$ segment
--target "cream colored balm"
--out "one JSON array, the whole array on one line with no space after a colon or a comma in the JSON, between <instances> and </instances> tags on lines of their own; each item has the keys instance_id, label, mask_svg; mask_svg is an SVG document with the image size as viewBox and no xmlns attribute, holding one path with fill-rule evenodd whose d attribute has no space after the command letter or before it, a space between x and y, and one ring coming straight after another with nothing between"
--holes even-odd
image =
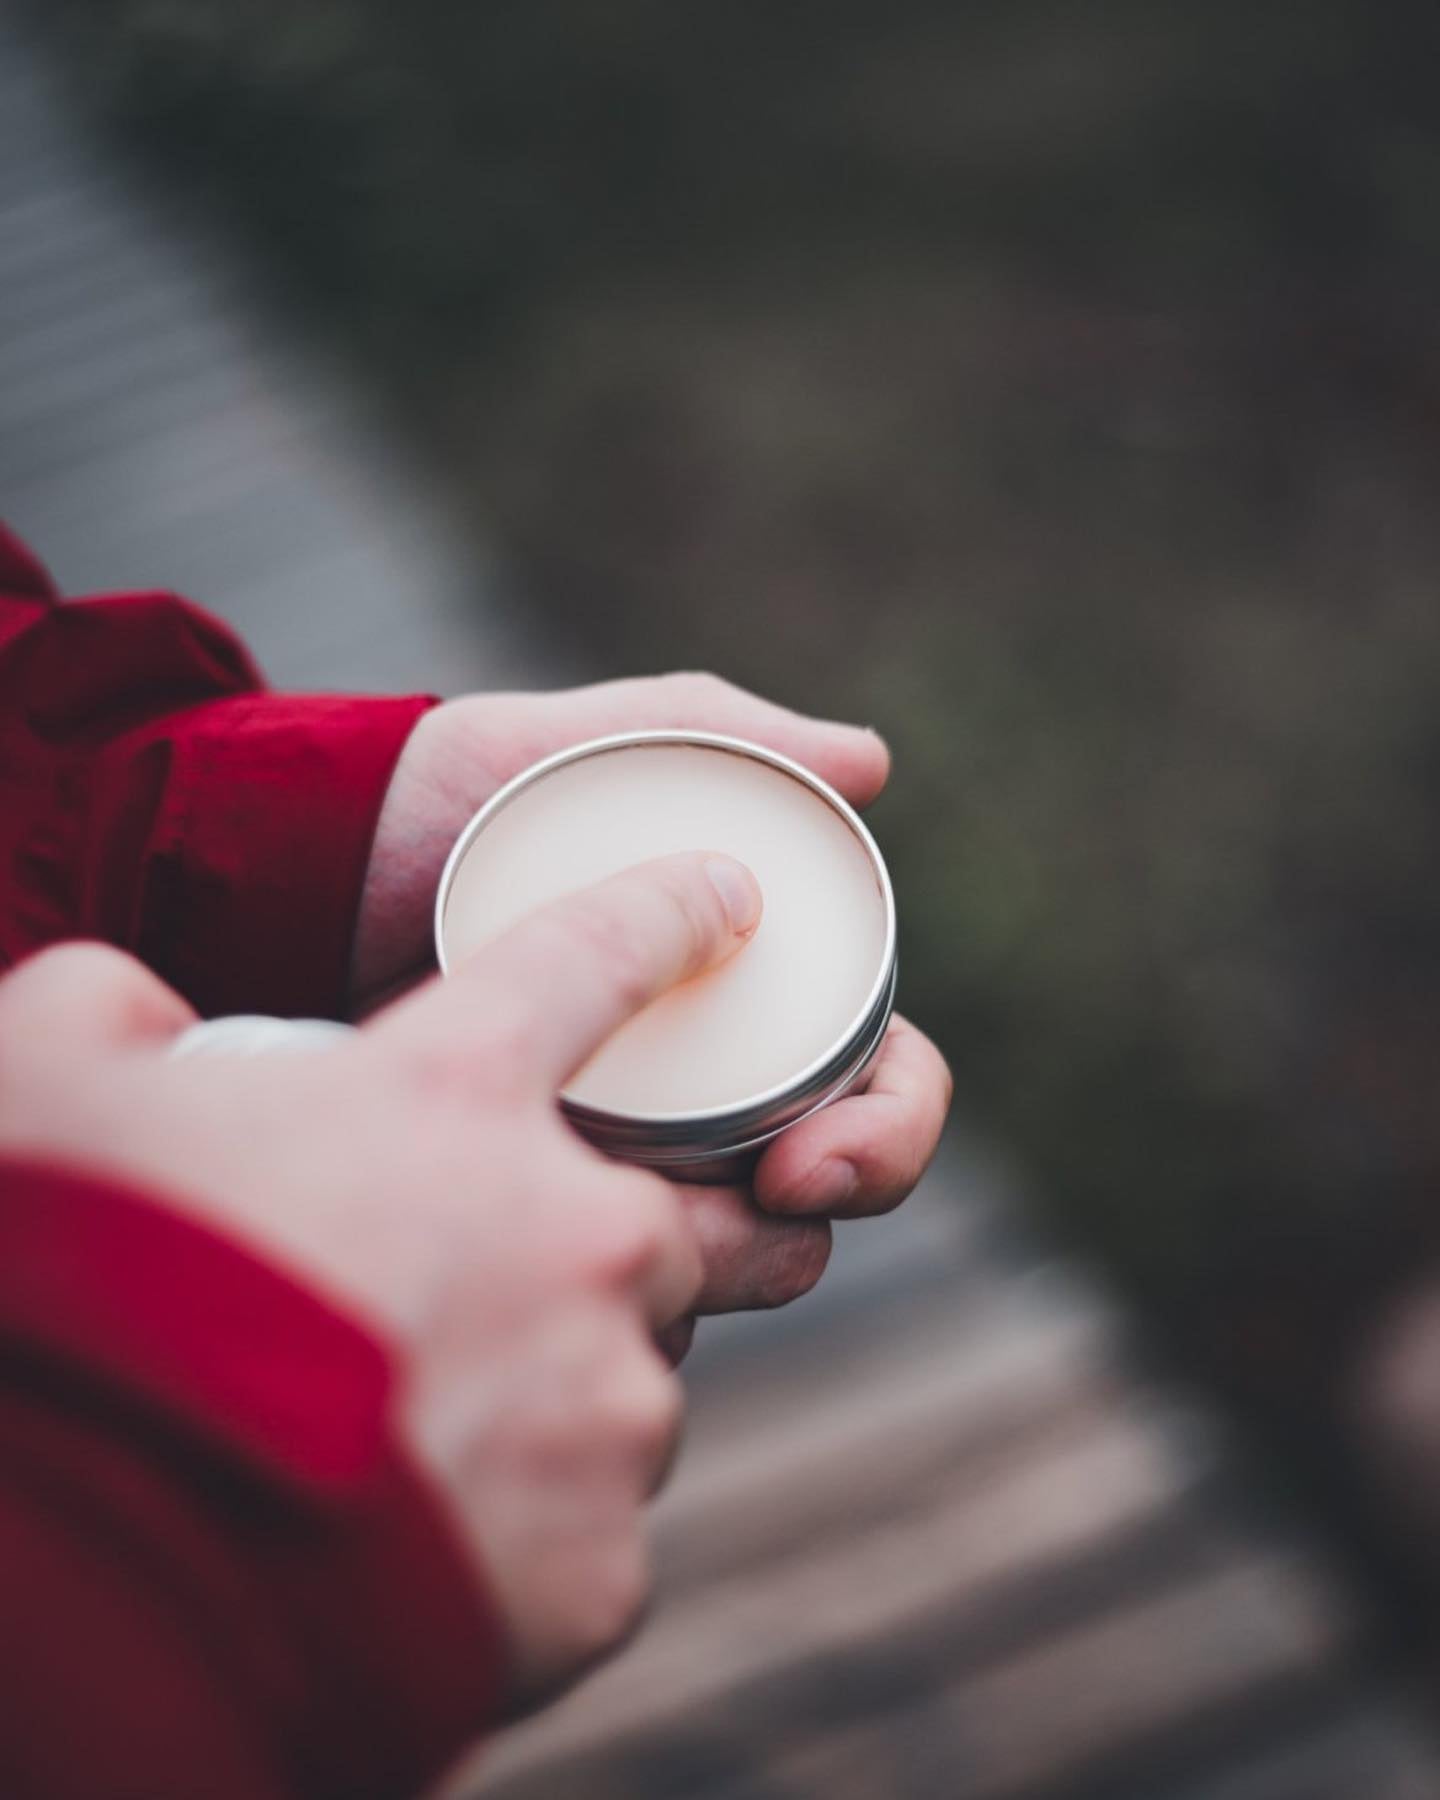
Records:
<instances>
[{"instance_id":1,"label":"cream colored balm","mask_svg":"<svg viewBox=\"0 0 1440 1800\"><path fill-rule=\"evenodd\" d=\"M568 751L518 778L482 811L455 847L436 908L441 966L453 967L537 907L642 861L677 851L714 850L731 854L752 869L764 894L764 915L753 939L728 961L664 995L618 1031L571 1081L563 1098L574 1108L674 1126L647 1161L680 1158L692 1147L681 1121L695 1115L735 1114L729 1147L762 1139L851 1083L883 1032L893 992L894 911L885 867L869 834L848 806L808 772L757 747L701 734L641 733Z\"/></svg>"}]
</instances>

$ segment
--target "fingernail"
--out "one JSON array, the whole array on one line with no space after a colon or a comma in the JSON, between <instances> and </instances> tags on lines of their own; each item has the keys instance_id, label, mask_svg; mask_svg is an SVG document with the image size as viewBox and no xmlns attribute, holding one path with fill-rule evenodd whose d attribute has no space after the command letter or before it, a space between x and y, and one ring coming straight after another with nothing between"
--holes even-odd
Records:
<instances>
[{"instance_id":1,"label":"fingernail","mask_svg":"<svg viewBox=\"0 0 1440 1800\"><path fill-rule=\"evenodd\" d=\"M799 1186L795 1195L799 1210L825 1213L840 1209L853 1197L858 1187L858 1174L853 1165L844 1159L831 1157L823 1160Z\"/></svg>"},{"instance_id":2,"label":"fingernail","mask_svg":"<svg viewBox=\"0 0 1440 1800\"><path fill-rule=\"evenodd\" d=\"M745 936L753 932L759 921L763 903L759 887L753 876L745 866L731 858L718 856L706 859L705 870L708 878L719 896L729 923L737 935Z\"/></svg>"}]
</instances>

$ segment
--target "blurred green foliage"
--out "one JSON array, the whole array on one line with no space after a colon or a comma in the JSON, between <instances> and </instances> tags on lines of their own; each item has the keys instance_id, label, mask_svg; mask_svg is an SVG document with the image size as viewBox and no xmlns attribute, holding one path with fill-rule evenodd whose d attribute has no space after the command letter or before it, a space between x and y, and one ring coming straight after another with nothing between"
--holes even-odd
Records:
<instances>
[{"instance_id":1,"label":"blurred green foliage","mask_svg":"<svg viewBox=\"0 0 1440 1800\"><path fill-rule=\"evenodd\" d=\"M1434 1241L1438 1184L1440 533L1440 140L1432 94L1440 15L1426 5L1327 0L1301 8L1179 0L977 2L525 0L468 8L421 0L50 0L45 19L96 96L205 204L242 220L288 298L364 365L463 512L500 541L538 614L599 672L704 663L797 703L876 721L896 745L899 776L878 820L903 894L905 1000L955 1059L964 1106L1015 1150L1060 1226L1108 1257L1211 1372L1282 1404L1322 1396L1352 1321Z\"/></svg>"}]
</instances>

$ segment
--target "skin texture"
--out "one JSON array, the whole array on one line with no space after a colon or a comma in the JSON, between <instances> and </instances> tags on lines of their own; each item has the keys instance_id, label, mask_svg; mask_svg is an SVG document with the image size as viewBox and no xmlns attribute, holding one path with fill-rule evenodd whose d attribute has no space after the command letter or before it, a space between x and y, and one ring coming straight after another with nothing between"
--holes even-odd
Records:
<instances>
[{"instance_id":1,"label":"skin texture","mask_svg":"<svg viewBox=\"0 0 1440 1800\"><path fill-rule=\"evenodd\" d=\"M444 859L467 820L504 782L555 750L617 731L667 727L710 730L747 738L803 762L859 808L875 800L890 774L889 751L874 731L796 714L707 674L681 673L550 693L474 695L447 702L422 718L399 761L380 819L359 913L354 966L355 1005L360 1012L431 966L430 913ZM830 1251L831 1219L871 1215L892 1209L910 1192L935 1152L951 1097L951 1077L940 1053L915 1027L897 1016L862 1093L850 1096L783 1135L764 1155L749 1188L675 1188L702 1251L704 1279L696 1311L715 1312L781 1305L808 1291L822 1275ZM665 1334L666 1347L677 1359L687 1349L693 1326L686 1323Z\"/></svg>"},{"instance_id":2,"label":"skin texture","mask_svg":"<svg viewBox=\"0 0 1440 1800\"><path fill-rule=\"evenodd\" d=\"M656 1176L603 1159L568 1129L554 1103L562 1083L623 1020L660 992L739 949L759 921L762 899L748 870L700 853L648 863L535 914L444 982L428 981L326 1055L237 1059L218 1081L213 1064L165 1055L171 1040L194 1019L188 1005L134 960L101 945L68 946L37 955L0 983L0 1154L36 1155L131 1178L278 1261L390 1340L403 1373L399 1431L441 1492L501 1611L513 1650L517 1710L553 1694L629 1632L649 1585L643 1508L670 1463L682 1394L655 1341L687 1320L706 1293L696 1228L674 1190ZM535 995L564 992L563 1009Z\"/></svg>"}]
</instances>

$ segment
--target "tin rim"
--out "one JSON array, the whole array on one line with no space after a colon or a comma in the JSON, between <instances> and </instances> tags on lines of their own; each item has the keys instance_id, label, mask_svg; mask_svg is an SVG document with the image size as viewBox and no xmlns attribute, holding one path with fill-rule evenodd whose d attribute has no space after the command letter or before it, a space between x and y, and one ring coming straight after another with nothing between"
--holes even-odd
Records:
<instances>
[{"instance_id":1,"label":"tin rim","mask_svg":"<svg viewBox=\"0 0 1440 1800\"><path fill-rule=\"evenodd\" d=\"M799 762L751 741L719 733L663 728L611 734L563 749L539 761L505 783L470 819L450 851L440 877L433 914L436 961L442 974L450 973L444 942L444 916L456 871L474 843L495 816L529 788L568 764L632 747L660 745L699 747L745 756L775 768L809 788L840 816L864 849L881 894L884 911L884 938L877 973L856 1015L827 1049L788 1079L741 1101L690 1111L641 1113L595 1107L559 1096L570 1116L601 1129L611 1125L650 1129L740 1126L751 1120L769 1136L768 1116L813 1093L815 1099L783 1122L790 1123L818 1107L837 1085L853 1080L877 1050L893 1004L896 976L896 906L888 869L874 837L854 808L831 786Z\"/></svg>"},{"instance_id":2,"label":"tin rim","mask_svg":"<svg viewBox=\"0 0 1440 1800\"><path fill-rule=\"evenodd\" d=\"M850 1092L868 1069L881 1048L892 1012L897 973L893 968L890 981L863 1033L858 1033L825 1069L822 1078L784 1093L784 1102L711 1113L695 1124L698 1115L678 1114L638 1116L609 1113L562 1100L563 1111L595 1144L610 1153L665 1172L674 1167L693 1167L759 1152L770 1141Z\"/></svg>"}]
</instances>

